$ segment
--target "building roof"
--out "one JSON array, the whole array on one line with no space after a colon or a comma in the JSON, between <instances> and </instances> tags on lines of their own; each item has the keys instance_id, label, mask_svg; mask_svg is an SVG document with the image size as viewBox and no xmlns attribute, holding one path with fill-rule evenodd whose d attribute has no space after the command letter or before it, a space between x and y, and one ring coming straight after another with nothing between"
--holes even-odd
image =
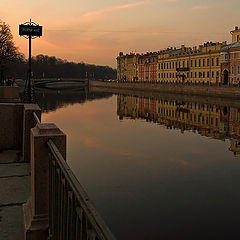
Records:
<instances>
[{"instance_id":1,"label":"building roof","mask_svg":"<svg viewBox=\"0 0 240 240\"><path fill-rule=\"evenodd\" d=\"M235 47L239 47L240 45L240 41L230 44L227 45L222 48L222 51L227 51L231 48Z\"/></svg>"}]
</instances>

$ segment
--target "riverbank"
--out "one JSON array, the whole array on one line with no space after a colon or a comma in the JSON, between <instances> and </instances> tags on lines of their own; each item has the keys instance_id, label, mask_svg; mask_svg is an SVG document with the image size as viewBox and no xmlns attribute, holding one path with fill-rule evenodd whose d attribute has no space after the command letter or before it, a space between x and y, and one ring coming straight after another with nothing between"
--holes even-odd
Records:
<instances>
[{"instance_id":1,"label":"riverbank","mask_svg":"<svg viewBox=\"0 0 240 240\"><path fill-rule=\"evenodd\" d=\"M206 96L214 97L229 98L240 98L240 87L232 86L227 86L223 85L219 86L215 85L194 85L172 84L167 84L145 83L129 83L111 82L93 81L89 81L90 87L95 87L116 90L128 90L137 91L165 93L174 93L187 95Z\"/></svg>"},{"instance_id":2,"label":"riverbank","mask_svg":"<svg viewBox=\"0 0 240 240\"><path fill-rule=\"evenodd\" d=\"M234 102L232 98L225 98L209 96L197 95L191 95L189 94L187 95L175 93L158 92L144 91L132 90L120 89L97 87L92 87L91 86L90 91L97 92L101 92L117 94L124 95L146 98L159 99L169 100L170 101L175 100L181 102L197 103L201 104L205 104L216 105L224 107L233 107L240 108L240 98L234 98Z\"/></svg>"}]
</instances>

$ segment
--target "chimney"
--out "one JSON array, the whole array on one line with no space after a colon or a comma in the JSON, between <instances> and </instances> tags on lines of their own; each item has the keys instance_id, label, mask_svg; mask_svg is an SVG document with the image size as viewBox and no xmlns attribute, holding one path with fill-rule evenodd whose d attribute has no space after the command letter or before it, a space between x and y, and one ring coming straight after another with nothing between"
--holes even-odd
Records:
<instances>
[{"instance_id":1,"label":"chimney","mask_svg":"<svg viewBox=\"0 0 240 240\"><path fill-rule=\"evenodd\" d=\"M239 30L239 27L237 26L235 26L235 30Z\"/></svg>"}]
</instances>

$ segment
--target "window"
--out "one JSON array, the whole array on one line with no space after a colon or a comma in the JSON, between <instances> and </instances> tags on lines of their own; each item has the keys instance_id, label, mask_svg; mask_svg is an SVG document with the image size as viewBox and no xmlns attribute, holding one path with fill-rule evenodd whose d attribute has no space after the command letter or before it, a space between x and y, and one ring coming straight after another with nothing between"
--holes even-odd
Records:
<instances>
[{"instance_id":1,"label":"window","mask_svg":"<svg viewBox=\"0 0 240 240\"><path fill-rule=\"evenodd\" d=\"M183 69L185 66L185 61L183 59Z\"/></svg>"},{"instance_id":2,"label":"window","mask_svg":"<svg viewBox=\"0 0 240 240\"><path fill-rule=\"evenodd\" d=\"M202 73L203 78L205 78L205 72Z\"/></svg>"},{"instance_id":3,"label":"window","mask_svg":"<svg viewBox=\"0 0 240 240\"><path fill-rule=\"evenodd\" d=\"M201 59L199 59L199 67L201 67Z\"/></svg>"},{"instance_id":4,"label":"window","mask_svg":"<svg viewBox=\"0 0 240 240\"><path fill-rule=\"evenodd\" d=\"M202 76L202 73L200 71L199 73L199 78L203 77Z\"/></svg>"},{"instance_id":5,"label":"window","mask_svg":"<svg viewBox=\"0 0 240 240\"><path fill-rule=\"evenodd\" d=\"M197 67L197 60L195 60L195 67Z\"/></svg>"},{"instance_id":6,"label":"window","mask_svg":"<svg viewBox=\"0 0 240 240\"><path fill-rule=\"evenodd\" d=\"M193 67L193 60L191 60L191 67Z\"/></svg>"},{"instance_id":7,"label":"window","mask_svg":"<svg viewBox=\"0 0 240 240\"><path fill-rule=\"evenodd\" d=\"M237 71L239 75L240 73L240 65L238 65L238 70Z\"/></svg>"},{"instance_id":8,"label":"window","mask_svg":"<svg viewBox=\"0 0 240 240\"><path fill-rule=\"evenodd\" d=\"M209 66L210 61L211 60L207 59L207 66Z\"/></svg>"},{"instance_id":9,"label":"window","mask_svg":"<svg viewBox=\"0 0 240 240\"><path fill-rule=\"evenodd\" d=\"M210 76L210 72L208 70L207 74L207 78L211 77Z\"/></svg>"},{"instance_id":10,"label":"window","mask_svg":"<svg viewBox=\"0 0 240 240\"><path fill-rule=\"evenodd\" d=\"M193 72L191 72L191 79L193 76Z\"/></svg>"},{"instance_id":11,"label":"window","mask_svg":"<svg viewBox=\"0 0 240 240\"><path fill-rule=\"evenodd\" d=\"M216 66L219 66L219 58L216 58Z\"/></svg>"},{"instance_id":12,"label":"window","mask_svg":"<svg viewBox=\"0 0 240 240\"><path fill-rule=\"evenodd\" d=\"M212 78L214 78L214 71L212 71Z\"/></svg>"},{"instance_id":13,"label":"window","mask_svg":"<svg viewBox=\"0 0 240 240\"><path fill-rule=\"evenodd\" d=\"M235 67L231 66L231 74L234 74L234 68Z\"/></svg>"},{"instance_id":14,"label":"window","mask_svg":"<svg viewBox=\"0 0 240 240\"><path fill-rule=\"evenodd\" d=\"M187 61L187 67L189 67L189 61Z\"/></svg>"},{"instance_id":15,"label":"window","mask_svg":"<svg viewBox=\"0 0 240 240\"><path fill-rule=\"evenodd\" d=\"M219 71L217 71L216 74L217 77L219 77Z\"/></svg>"},{"instance_id":16,"label":"window","mask_svg":"<svg viewBox=\"0 0 240 240\"><path fill-rule=\"evenodd\" d=\"M174 62L172 62L172 68L174 68Z\"/></svg>"},{"instance_id":17,"label":"window","mask_svg":"<svg viewBox=\"0 0 240 240\"><path fill-rule=\"evenodd\" d=\"M195 78L197 78L197 72L195 72Z\"/></svg>"},{"instance_id":18,"label":"window","mask_svg":"<svg viewBox=\"0 0 240 240\"><path fill-rule=\"evenodd\" d=\"M205 67L205 59L203 59L203 67Z\"/></svg>"}]
</instances>

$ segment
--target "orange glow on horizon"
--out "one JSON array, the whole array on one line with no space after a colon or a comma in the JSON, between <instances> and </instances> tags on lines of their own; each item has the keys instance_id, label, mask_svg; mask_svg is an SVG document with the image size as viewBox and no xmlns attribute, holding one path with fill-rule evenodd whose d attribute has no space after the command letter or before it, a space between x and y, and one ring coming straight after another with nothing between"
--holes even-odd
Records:
<instances>
[{"instance_id":1,"label":"orange glow on horizon","mask_svg":"<svg viewBox=\"0 0 240 240\"><path fill-rule=\"evenodd\" d=\"M109 65L116 68L116 57L120 51L127 52L138 52L155 51L166 48L170 46L179 46L183 44L191 46L201 44L206 41L230 41L230 36L229 31L236 25L240 25L238 10L240 7L240 1L232 0L227 2L214 0L203 5L198 4L193 0L122 0L114 5L108 0L103 1L91 0L84 3L80 3L73 0L69 0L67 3L54 0L49 3L45 0L38 2L29 2L25 0L21 1L21 3L16 0L9 1L3 0L4 8L0 9L1 18L10 25L13 33L16 44L23 53L27 56L28 50L28 44L26 40L18 36L18 24L25 22L31 17L33 21L43 26L43 37L33 41L33 55L44 54L57 57L71 61L79 62L83 61L89 63L103 65Z\"/></svg>"}]
</instances>

